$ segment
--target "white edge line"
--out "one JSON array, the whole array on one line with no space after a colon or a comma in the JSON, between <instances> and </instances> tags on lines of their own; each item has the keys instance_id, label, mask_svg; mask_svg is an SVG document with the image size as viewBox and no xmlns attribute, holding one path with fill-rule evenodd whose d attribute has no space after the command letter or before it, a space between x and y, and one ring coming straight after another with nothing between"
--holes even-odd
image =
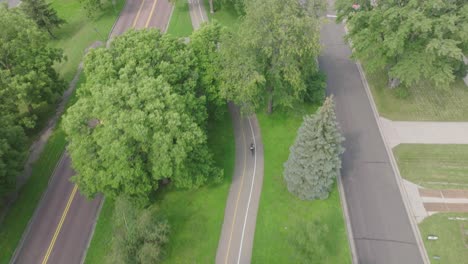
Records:
<instances>
[{"instance_id":1,"label":"white edge line","mask_svg":"<svg viewBox=\"0 0 468 264\"><path fill-rule=\"evenodd\" d=\"M248 216L251 199L253 188L255 181L256 170L256 166L257 158L256 160L257 153L255 150L254 155L254 164L253 177L250 190L245 217L243 225L239 251L237 264L238 263L239 264L242 251L243 241L245 231L246 223ZM248 118L250 128L252 133L253 141L254 146L256 146L255 134L253 130L250 118Z\"/></svg>"},{"instance_id":2,"label":"white edge line","mask_svg":"<svg viewBox=\"0 0 468 264\"><path fill-rule=\"evenodd\" d=\"M202 19L202 23L205 22L205 18L204 18L202 10L200 4L200 0L198 0L197 3L198 3L198 7L200 15Z\"/></svg>"},{"instance_id":3,"label":"white edge line","mask_svg":"<svg viewBox=\"0 0 468 264\"><path fill-rule=\"evenodd\" d=\"M173 14L174 9L175 5L176 4L172 4L172 7L168 22L164 31L164 33L167 33L167 31L170 25L172 16Z\"/></svg>"},{"instance_id":4,"label":"white edge line","mask_svg":"<svg viewBox=\"0 0 468 264\"><path fill-rule=\"evenodd\" d=\"M91 243L94 236L95 231L97 223L99 219L101 211L105 201L105 197L103 196L97 211L92 227L92 229L89 236L88 235L87 244L85 250L82 255L81 258L80 264L84 264L86 259L89 248Z\"/></svg>"}]
</instances>

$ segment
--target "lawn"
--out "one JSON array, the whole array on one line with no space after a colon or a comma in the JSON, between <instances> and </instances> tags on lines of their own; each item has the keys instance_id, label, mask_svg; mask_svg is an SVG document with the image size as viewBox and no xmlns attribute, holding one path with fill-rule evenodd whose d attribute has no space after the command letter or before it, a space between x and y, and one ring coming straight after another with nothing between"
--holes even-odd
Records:
<instances>
[{"instance_id":1,"label":"lawn","mask_svg":"<svg viewBox=\"0 0 468 264\"><path fill-rule=\"evenodd\" d=\"M428 188L443 189L468 189L468 145L442 145L420 144L403 144L396 147L393 151L399 167L402 177L414 183Z\"/></svg>"},{"instance_id":2,"label":"lawn","mask_svg":"<svg viewBox=\"0 0 468 264\"><path fill-rule=\"evenodd\" d=\"M212 15L209 11L209 4L208 0L203 0L204 2L205 9L207 12L208 16L210 20L215 20L219 22L223 25L229 28L234 30L238 27L239 23L239 17L234 8L228 4L223 4L222 8L216 9L215 10L215 11Z\"/></svg>"},{"instance_id":3,"label":"lawn","mask_svg":"<svg viewBox=\"0 0 468 264\"><path fill-rule=\"evenodd\" d=\"M223 182L219 184L211 184L196 190L179 190L169 187L160 191L157 196L155 203L161 208L160 213L167 217L171 228L170 241L166 248L166 256L163 263L187 263L188 259L192 263L212 263L215 258L222 225L224 217L224 210L232 176L235 150L232 125L230 116L227 112L223 120L210 122L209 129L209 144L218 166L224 169L225 176ZM94 264L103 263L106 255L109 251L112 234L112 216L113 202L106 200L98 221L96 228L86 259L86 264Z\"/></svg>"},{"instance_id":4,"label":"lawn","mask_svg":"<svg viewBox=\"0 0 468 264\"><path fill-rule=\"evenodd\" d=\"M432 263L439 263L456 264L467 263L468 257L468 213L438 213L425 219L419 226L424 243L430 259ZM427 235L437 235L440 239L433 241L427 240ZM449 217L455 217L464 218L464 220L450 220ZM434 256L439 256L440 260L434 259Z\"/></svg>"},{"instance_id":5,"label":"lawn","mask_svg":"<svg viewBox=\"0 0 468 264\"><path fill-rule=\"evenodd\" d=\"M57 70L68 84L75 74L79 64L83 57L85 49L94 42L98 40L102 41L106 41L109 33L118 15L124 4L125 0L115 0L116 4L115 9L111 2L113 1L103 1L103 11L93 19L87 18L85 12L81 6L80 1L74 0L51 0L52 5L57 11L59 17L65 19L67 23L54 32L57 38L51 40L53 46L63 49L64 55L68 58L57 66Z\"/></svg>"},{"instance_id":6,"label":"lawn","mask_svg":"<svg viewBox=\"0 0 468 264\"><path fill-rule=\"evenodd\" d=\"M293 143L304 114L312 113L315 109L310 107L300 107L292 112L274 112L270 117L262 113L257 115L260 123L265 153L265 165L263 186L257 220L252 259L252 263L351 263L350 253L338 190L335 185L329 199L321 201L301 201L288 192L283 179L283 163L287 160L289 153L289 148ZM320 242L323 248L315 252L312 260L303 257L304 248L296 246L296 236L303 234L305 230L305 225L316 221L319 227L330 230L321 237ZM310 245L311 248L317 245Z\"/></svg>"},{"instance_id":7,"label":"lawn","mask_svg":"<svg viewBox=\"0 0 468 264\"><path fill-rule=\"evenodd\" d=\"M387 79L384 72L370 73L366 72L366 76L368 80L373 96L381 116L394 120L411 121L468 121L468 87L464 84L463 80L457 80L449 89L438 88L428 83L423 83L409 87L411 88L398 88L393 90L387 88ZM406 97L399 95L406 92Z\"/></svg>"},{"instance_id":8,"label":"lawn","mask_svg":"<svg viewBox=\"0 0 468 264\"><path fill-rule=\"evenodd\" d=\"M192 27L191 20L189 12L189 6L187 0L176 0L175 5L167 33L179 37L189 37L192 31Z\"/></svg>"}]
</instances>

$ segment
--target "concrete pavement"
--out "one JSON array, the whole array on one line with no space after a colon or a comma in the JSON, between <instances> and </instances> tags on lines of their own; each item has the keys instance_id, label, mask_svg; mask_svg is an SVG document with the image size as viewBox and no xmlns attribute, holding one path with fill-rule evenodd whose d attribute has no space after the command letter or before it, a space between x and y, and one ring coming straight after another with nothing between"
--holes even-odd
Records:
<instances>
[{"instance_id":1,"label":"concrete pavement","mask_svg":"<svg viewBox=\"0 0 468 264\"><path fill-rule=\"evenodd\" d=\"M468 122L425 122L403 121L392 121L382 117L380 117L382 127L388 143L392 148L400 144L405 143L430 144L468 144Z\"/></svg>"},{"instance_id":2,"label":"concrete pavement","mask_svg":"<svg viewBox=\"0 0 468 264\"><path fill-rule=\"evenodd\" d=\"M350 58L351 52L348 46L344 42L343 38L345 34L343 25L330 22L322 26L321 39L324 48L319 60L320 67L328 76L327 80L328 94L335 94L337 117L346 139L344 145L346 149L343 158L342 180L356 248L357 258L360 263L424 263L423 257L418 238L415 234L415 224L411 222L399 188L399 183L383 140L370 102L356 65ZM334 14L333 7L333 1L329 0L328 14Z\"/></svg>"},{"instance_id":3,"label":"concrete pavement","mask_svg":"<svg viewBox=\"0 0 468 264\"><path fill-rule=\"evenodd\" d=\"M98 196L91 201L82 196L74 185L68 180L74 175L68 155L64 153L52 176L45 194L42 198L11 262L28 264L41 263L58 263L77 264L82 262L94 227L102 197ZM172 9L172 5L166 0L128 0L119 19L116 23L110 36L115 36L122 33L127 29L132 27L139 28L155 27L165 32Z\"/></svg>"}]
</instances>

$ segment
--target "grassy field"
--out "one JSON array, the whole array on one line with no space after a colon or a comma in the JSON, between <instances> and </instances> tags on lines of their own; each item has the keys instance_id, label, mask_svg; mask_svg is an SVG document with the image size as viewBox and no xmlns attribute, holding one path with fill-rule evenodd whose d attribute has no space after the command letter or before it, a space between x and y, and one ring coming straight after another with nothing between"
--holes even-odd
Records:
<instances>
[{"instance_id":1,"label":"grassy field","mask_svg":"<svg viewBox=\"0 0 468 264\"><path fill-rule=\"evenodd\" d=\"M95 41L106 41L109 33L118 15L124 4L125 0L115 0L116 4L115 9L111 2L113 1L104 1L102 12L93 19L87 18L85 12L81 6L80 2L75 0L51 0L52 5L57 11L59 17L65 19L67 23L53 33L57 36L57 39L52 39L52 45L59 48L63 49L65 55L68 59L57 66L58 71L67 83L71 81L76 72L78 66L83 57L85 49Z\"/></svg>"},{"instance_id":2,"label":"grassy field","mask_svg":"<svg viewBox=\"0 0 468 264\"><path fill-rule=\"evenodd\" d=\"M385 73L381 72L375 73L366 73L367 78L374 98L381 116L394 120L411 121L468 121L468 104L465 103L468 101L468 87L464 84L462 80L458 80L448 89L437 88L430 84L426 83L415 85L404 91L400 88L392 90L387 88L387 79ZM397 94L407 91L407 97L401 97Z\"/></svg>"},{"instance_id":3,"label":"grassy field","mask_svg":"<svg viewBox=\"0 0 468 264\"><path fill-rule=\"evenodd\" d=\"M156 199L156 204L161 208L160 212L167 217L171 227L170 241L166 248L167 252L164 263L185 263L189 260L193 263L211 263L215 257L224 216L224 210L232 176L235 150L234 145L233 130L230 116L226 113L225 118L220 121L210 122L209 131L209 144L214 155L217 165L224 169L225 177L222 183L209 185L196 190L179 190L172 188L162 189ZM113 202L106 200L98 221L96 228L86 259L86 264L94 264L103 263L106 255L109 251L112 231L112 218Z\"/></svg>"},{"instance_id":4,"label":"grassy field","mask_svg":"<svg viewBox=\"0 0 468 264\"><path fill-rule=\"evenodd\" d=\"M191 17L190 19L188 0L176 0L175 5L167 33L179 37L189 37L192 31Z\"/></svg>"},{"instance_id":5,"label":"grassy field","mask_svg":"<svg viewBox=\"0 0 468 264\"><path fill-rule=\"evenodd\" d=\"M467 263L468 257L468 233L463 233L468 231L468 220L450 220L449 217L455 217L468 218L468 213L438 213L425 219L419 226L431 263L437 263L456 264ZM436 235L440 238L435 241L430 241L426 239L428 235ZM440 260L435 260L433 256L440 256Z\"/></svg>"},{"instance_id":6,"label":"grassy field","mask_svg":"<svg viewBox=\"0 0 468 264\"><path fill-rule=\"evenodd\" d=\"M468 145L438 145L416 144L402 144L393 149L402 177L414 183L428 188L445 189L449 188L462 189L468 189Z\"/></svg>"},{"instance_id":7,"label":"grassy field","mask_svg":"<svg viewBox=\"0 0 468 264\"><path fill-rule=\"evenodd\" d=\"M295 113L287 113L275 112L270 117L262 113L258 114L261 128L265 154L265 166L263 186L257 220L252 259L252 263L351 263L350 254L338 191L335 186L328 200L320 201L301 201L287 191L283 178L283 163L287 160L289 153L289 147L293 144L297 130L301 124L303 115L314 112L312 107L301 109L295 109ZM323 248L314 252L314 259L306 259L303 254L304 248L296 246L296 236L306 231L304 226L315 221L322 230L329 229L319 241ZM313 248L318 245L309 245ZM318 229L311 232L319 232Z\"/></svg>"},{"instance_id":8,"label":"grassy field","mask_svg":"<svg viewBox=\"0 0 468 264\"><path fill-rule=\"evenodd\" d=\"M212 14L209 11L209 4L208 0L204 0L204 6L210 20L215 20L219 22L230 29L235 29L237 28L239 23L239 19L238 15L234 9L234 8L228 5L229 4L224 4L221 9L217 10Z\"/></svg>"}]
</instances>

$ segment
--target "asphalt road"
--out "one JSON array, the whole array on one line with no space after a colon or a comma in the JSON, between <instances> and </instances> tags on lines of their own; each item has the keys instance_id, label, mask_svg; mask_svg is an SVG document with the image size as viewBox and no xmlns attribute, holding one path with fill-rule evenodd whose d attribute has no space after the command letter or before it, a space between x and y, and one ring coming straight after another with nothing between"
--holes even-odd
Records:
<instances>
[{"instance_id":1,"label":"asphalt road","mask_svg":"<svg viewBox=\"0 0 468 264\"><path fill-rule=\"evenodd\" d=\"M346 150L343 156L342 180L357 252L358 263L401 264L417 264L423 262L409 218L382 138L372 111L371 105L356 65L350 58L351 51L342 39L345 34L343 25L331 21L322 27L321 39L324 49L319 59L320 67L328 76L327 81L328 93L335 95L337 117L346 140L344 144ZM334 14L331 8L327 14Z\"/></svg>"},{"instance_id":2,"label":"asphalt road","mask_svg":"<svg viewBox=\"0 0 468 264\"><path fill-rule=\"evenodd\" d=\"M92 200L87 199L79 193L76 186L69 181L70 177L74 175L69 157L65 152L52 175L47 189L37 208L29 226L26 230L11 262L21 264L47 263L52 264L80 264L86 251L102 200L101 195ZM121 34L130 28L158 28L165 33L172 10L172 5L166 0L127 0L126 5L122 11L121 15L114 28L111 37Z\"/></svg>"},{"instance_id":3,"label":"asphalt road","mask_svg":"<svg viewBox=\"0 0 468 264\"><path fill-rule=\"evenodd\" d=\"M256 220L259 202L263 179L263 149L258 122L255 116L245 117L241 116L238 108L231 104L229 108L232 118L233 123L236 147L236 153L234 173L227 201L221 235L218 246L216 258L216 263L250 263L252 251ZM255 150L253 154L249 148L251 143L255 143Z\"/></svg>"}]
</instances>

